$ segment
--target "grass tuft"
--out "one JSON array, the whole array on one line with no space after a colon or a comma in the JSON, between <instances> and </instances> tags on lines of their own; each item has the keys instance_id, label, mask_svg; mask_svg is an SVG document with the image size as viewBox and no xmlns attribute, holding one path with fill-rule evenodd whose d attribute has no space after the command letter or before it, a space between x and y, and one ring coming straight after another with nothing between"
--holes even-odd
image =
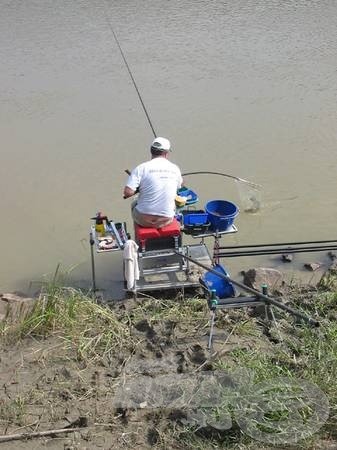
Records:
<instances>
[{"instance_id":1,"label":"grass tuft","mask_svg":"<svg viewBox=\"0 0 337 450\"><path fill-rule=\"evenodd\" d=\"M57 335L63 338L68 347L76 351L78 359L95 358L103 358L122 349L131 348L134 344L127 320L121 320L114 311L107 307L95 303L91 297L71 288L64 288L50 283L40 295L31 313L21 321L11 325L5 323L2 328L2 336L9 342L17 341L21 339L30 338L41 339L53 335Z\"/></svg>"}]
</instances>

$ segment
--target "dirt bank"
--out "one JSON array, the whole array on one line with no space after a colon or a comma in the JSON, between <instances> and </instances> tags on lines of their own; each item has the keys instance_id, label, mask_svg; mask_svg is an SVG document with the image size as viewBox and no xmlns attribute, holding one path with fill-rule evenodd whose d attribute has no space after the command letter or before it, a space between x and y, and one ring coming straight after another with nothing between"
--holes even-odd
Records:
<instances>
[{"instance_id":1,"label":"dirt bank","mask_svg":"<svg viewBox=\"0 0 337 450\"><path fill-rule=\"evenodd\" d=\"M315 384L322 375L318 373L309 376L317 358L315 344L327 331L310 330L301 324L297 324L281 313L275 311L278 328L250 309L221 311L217 314L215 336L212 350L207 349L209 326L209 310L204 299L187 299L179 298L165 301L152 299L114 303L109 309L96 305L90 300L77 297L72 306L72 322L66 325L65 310L61 309L60 291L56 291L58 301L53 304L55 311L45 305L29 324L15 330L3 332L5 339L1 349L0 394L0 434L5 435L71 428L77 431L38 438L0 443L2 449L95 449L156 448L160 449L213 448L284 448L277 439L272 446L268 440L253 440L230 414L219 418L220 405L216 404L211 416L200 412L213 406L210 402L217 402L219 391L210 396L216 378L233 393L248 385L281 376L306 379ZM286 448L328 449L337 448L334 432L335 390L323 384L319 388L329 397L331 414L328 421L326 416L318 433L303 434L306 438ZM335 305L334 300L314 304L316 289L296 290L295 306L302 304L310 314L317 316L328 309L332 315ZM294 293L289 290L283 294L283 301L288 301ZM69 291L63 301L69 311ZM45 317L47 311L55 313L53 320ZM331 374L335 369L331 367L321 367ZM44 299L56 298L55 291Z\"/></svg>"}]
</instances>

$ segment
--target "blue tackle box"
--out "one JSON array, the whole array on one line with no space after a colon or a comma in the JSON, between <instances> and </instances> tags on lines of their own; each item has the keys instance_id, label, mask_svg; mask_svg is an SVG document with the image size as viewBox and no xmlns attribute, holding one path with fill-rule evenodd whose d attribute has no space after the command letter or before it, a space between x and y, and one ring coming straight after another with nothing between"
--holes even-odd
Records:
<instances>
[{"instance_id":1,"label":"blue tackle box","mask_svg":"<svg viewBox=\"0 0 337 450\"><path fill-rule=\"evenodd\" d=\"M210 226L208 215L205 211L201 210L197 211L189 210L183 210L182 213L182 222L184 227L183 229L184 233L189 234L195 235L202 234L206 232Z\"/></svg>"}]
</instances>

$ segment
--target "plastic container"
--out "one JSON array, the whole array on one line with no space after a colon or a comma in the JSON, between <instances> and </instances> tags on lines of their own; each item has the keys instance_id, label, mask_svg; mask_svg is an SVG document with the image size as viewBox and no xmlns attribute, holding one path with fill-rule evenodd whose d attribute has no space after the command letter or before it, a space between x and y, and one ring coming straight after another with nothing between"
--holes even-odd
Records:
<instances>
[{"instance_id":1,"label":"plastic container","mask_svg":"<svg viewBox=\"0 0 337 450\"><path fill-rule=\"evenodd\" d=\"M183 208L186 204L187 198L182 196L176 195L175 200L175 204L177 208Z\"/></svg>"},{"instance_id":2,"label":"plastic container","mask_svg":"<svg viewBox=\"0 0 337 450\"><path fill-rule=\"evenodd\" d=\"M93 220L95 220L95 230L97 237L104 237L106 229L105 231L104 219L106 222L107 218L107 217L100 212L97 212L96 216L91 218Z\"/></svg>"},{"instance_id":3,"label":"plastic container","mask_svg":"<svg viewBox=\"0 0 337 450\"><path fill-rule=\"evenodd\" d=\"M189 234L196 235L205 233L208 229L210 225L209 218L208 220L208 215L205 211L201 210L197 211L190 210L186 210L182 212L182 220L184 227L184 233Z\"/></svg>"},{"instance_id":4,"label":"plastic container","mask_svg":"<svg viewBox=\"0 0 337 450\"><path fill-rule=\"evenodd\" d=\"M211 224L210 229L213 231L225 231L233 225L235 219L239 213L239 209L234 203L224 200L212 200L205 205L205 209L208 215Z\"/></svg>"},{"instance_id":5,"label":"plastic container","mask_svg":"<svg viewBox=\"0 0 337 450\"><path fill-rule=\"evenodd\" d=\"M187 198L185 205L188 206L196 203L199 199L197 195L193 190L183 187L177 191L178 196Z\"/></svg>"},{"instance_id":6,"label":"plastic container","mask_svg":"<svg viewBox=\"0 0 337 450\"><path fill-rule=\"evenodd\" d=\"M233 284L225 279L209 271L202 276L201 281L210 291L214 290L216 294L219 299L222 299L235 296L235 290ZM219 264L217 264L212 268L216 271L226 276L230 276L229 275L223 266Z\"/></svg>"}]
</instances>

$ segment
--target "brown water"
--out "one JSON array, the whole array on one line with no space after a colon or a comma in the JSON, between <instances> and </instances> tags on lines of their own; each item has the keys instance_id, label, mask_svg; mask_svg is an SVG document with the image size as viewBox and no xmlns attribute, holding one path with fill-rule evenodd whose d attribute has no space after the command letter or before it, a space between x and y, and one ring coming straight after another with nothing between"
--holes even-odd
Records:
<instances>
[{"instance_id":1,"label":"brown water","mask_svg":"<svg viewBox=\"0 0 337 450\"><path fill-rule=\"evenodd\" d=\"M299 240L334 239L337 212L336 187L336 152L337 30L335 21L337 6L335 1L282 0L184 1L145 0L129 1L78 0L72 2L61 0L1 0L0 33L0 111L1 151L0 185L1 193L1 234L0 291L15 289L27 290L30 281L48 278L60 261L64 271L70 271L74 285L88 285L90 278L90 256L88 243L89 219L100 209L117 221L127 220L130 229L129 201L122 200L121 192L125 179L124 169L131 168L148 157L152 133L107 22L108 17L120 41L157 133L171 139L174 149L172 158L184 171L213 170L229 173L263 185L263 208L257 215L241 212L236 222L239 231L234 237L226 238L226 243L280 242ZM185 180L200 196L200 208L207 200L219 198L240 202L235 182L219 177L200 175ZM121 280L121 254L110 254L97 257L98 273L103 280ZM241 266L254 264L246 259L240 262L232 260L228 265L235 272Z\"/></svg>"}]
</instances>

